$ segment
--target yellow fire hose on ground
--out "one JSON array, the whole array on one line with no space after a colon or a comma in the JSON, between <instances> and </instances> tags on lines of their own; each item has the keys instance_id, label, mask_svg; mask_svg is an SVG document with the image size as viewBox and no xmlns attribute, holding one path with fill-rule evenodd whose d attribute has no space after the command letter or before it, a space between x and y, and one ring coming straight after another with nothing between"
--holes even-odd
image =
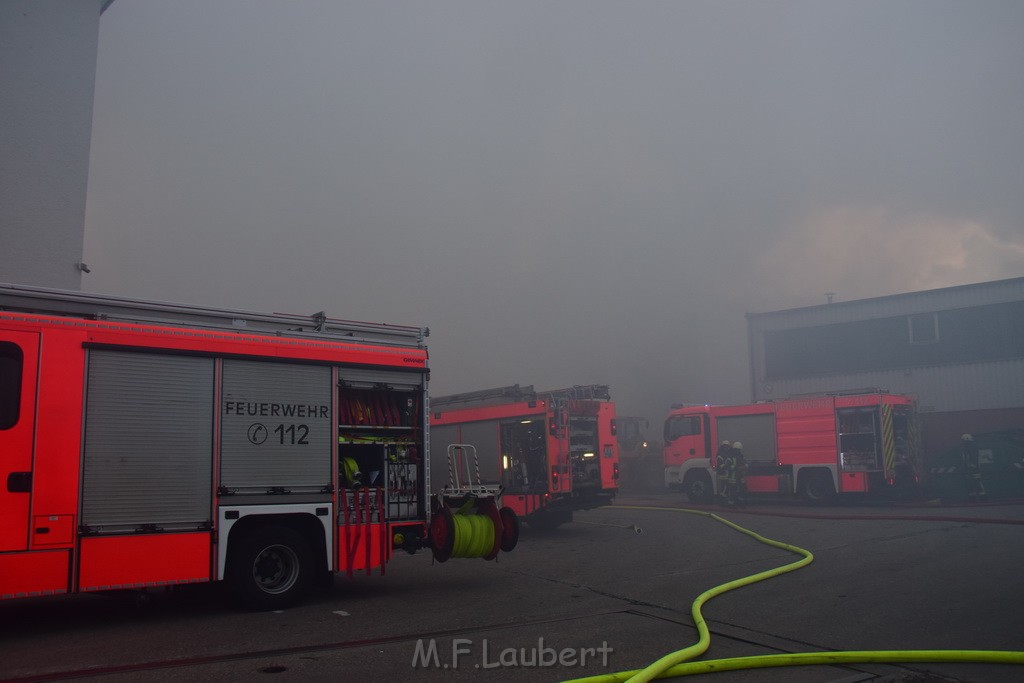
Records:
<instances>
[{"instance_id":1,"label":"yellow fire hose on ground","mask_svg":"<svg viewBox=\"0 0 1024 683\"><path fill-rule=\"evenodd\" d=\"M977 650L941 650L814 652L751 656L693 662L688 661L706 652L710 644L710 633L701 612L702 606L712 598L731 590L802 568L813 561L813 555L807 550L763 537L711 512L689 509L646 506L612 506L616 509L654 510L689 513L709 517L761 542L803 556L798 561L716 586L698 596L691 606L691 615L699 635L698 642L688 647L666 655L645 668L574 679L564 683L639 683L661 678L739 670L790 666L833 665L860 663L906 663L917 662L946 663L950 662L969 663L1024 664L1024 652Z\"/></svg>"}]
</instances>

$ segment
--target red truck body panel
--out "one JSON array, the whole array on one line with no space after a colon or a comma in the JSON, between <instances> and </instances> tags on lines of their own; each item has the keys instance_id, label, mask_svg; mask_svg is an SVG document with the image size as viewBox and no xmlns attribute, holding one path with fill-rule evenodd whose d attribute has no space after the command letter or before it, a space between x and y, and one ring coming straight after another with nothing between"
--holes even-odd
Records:
<instances>
[{"instance_id":1,"label":"red truck body panel","mask_svg":"<svg viewBox=\"0 0 1024 683\"><path fill-rule=\"evenodd\" d=\"M351 322L368 337L352 341L313 328L294 331L288 315L277 332L254 329L217 329L185 322L112 321L78 312L82 305L129 306L126 300L5 285L0 294L20 303L27 291L46 312L10 308L0 299L0 464L0 598L170 585L223 579L234 530L250 532L259 520L278 515L308 535L311 547L323 543L322 563L332 571L382 569L392 556L392 532L426 539L429 514L426 486L425 418L427 351L411 328ZM119 475L145 470L131 464L147 457L143 441L118 450L116 417L138 409L104 386L146 387L120 361L142 364L169 361L201 365L210 379L195 396L211 406L198 425L209 432L205 465L194 477L195 487L161 491L172 506L187 498L199 517L178 519L170 510L155 523L144 515L158 513L145 485L161 486L159 475L120 484ZM398 496L396 477L366 483L378 497L362 518L345 518L338 461L349 454L390 473L401 471L404 499ZM287 380L291 373L315 374L316 402L294 392ZM291 461L269 453L301 455L315 486L292 481ZM348 402L371 407L361 425L338 424ZM177 398L168 390L167 413L188 409L192 395ZM133 426L140 434L151 428L155 438L176 434L154 420L154 425ZM266 454L264 471L246 464L245 451ZM253 369L265 368L285 379L275 385ZM197 426L181 417L181 432ZM162 376L164 383L177 381L172 371ZM231 435L241 421L241 440ZM229 387L228 369L239 379ZM244 424L253 423L247 442ZM163 417L162 408L145 414ZM68 313L56 312L68 301Z\"/></svg>"},{"instance_id":2,"label":"red truck body panel","mask_svg":"<svg viewBox=\"0 0 1024 683\"><path fill-rule=\"evenodd\" d=\"M472 445L479 461L482 480L486 483L500 484L504 491L503 502L529 523L553 511L570 516L572 511L610 503L618 488L618 445L615 433L615 404L607 400L576 399L560 401L541 391L525 400L497 400L475 405L459 405L437 400L431 410L432 488L436 491L448 483L447 450L450 444ZM453 453L453 467L461 472L466 451L457 448Z\"/></svg>"},{"instance_id":3,"label":"red truck body panel","mask_svg":"<svg viewBox=\"0 0 1024 683\"><path fill-rule=\"evenodd\" d=\"M820 396L738 406L697 406L672 409L666 419L663 455L667 485L683 487L695 499L706 499L717 491L715 452L723 441L741 442L747 466L746 491L753 493L804 493L807 497L835 493L873 493L899 480L916 482L920 471L916 448L917 432L913 398L884 392L868 392L859 394Z\"/></svg>"}]
</instances>

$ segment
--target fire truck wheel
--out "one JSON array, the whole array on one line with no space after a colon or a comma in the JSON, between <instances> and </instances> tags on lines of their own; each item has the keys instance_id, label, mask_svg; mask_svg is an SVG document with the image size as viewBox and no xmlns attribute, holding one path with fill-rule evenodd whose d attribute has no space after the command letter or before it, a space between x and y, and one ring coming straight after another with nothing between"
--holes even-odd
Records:
<instances>
[{"instance_id":1,"label":"fire truck wheel","mask_svg":"<svg viewBox=\"0 0 1024 683\"><path fill-rule=\"evenodd\" d=\"M819 505L827 504L834 499L836 494L831 475L826 471L806 471L800 474L800 494L803 499L811 503Z\"/></svg>"},{"instance_id":2,"label":"fire truck wheel","mask_svg":"<svg viewBox=\"0 0 1024 683\"><path fill-rule=\"evenodd\" d=\"M291 528L277 525L253 529L244 536L233 550L228 569L228 582L236 596L243 604L252 609L261 610L279 609L293 605L301 598L309 585L313 569L312 553L308 544L302 536Z\"/></svg>"},{"instance_id":3,"label":"fire truck wheel","mask_svg":"<svg viewBox=\"0 0 1024 683\"><path fill-rule=\"evenodd\" d=\"M706 503L711 501L713 497L713 489L710 477L703 473L695 472L691 472L686 477L683 487L690 501L694 503Z\"/></svg>"}]
</instances>

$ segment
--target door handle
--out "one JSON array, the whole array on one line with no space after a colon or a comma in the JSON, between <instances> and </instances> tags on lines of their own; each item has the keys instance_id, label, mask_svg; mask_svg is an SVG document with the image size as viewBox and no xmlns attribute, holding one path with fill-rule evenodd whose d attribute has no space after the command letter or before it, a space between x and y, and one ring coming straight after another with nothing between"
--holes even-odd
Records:
<instances>
[{"instance_id":1,"label":"door handle","mask_svg":"<svg viewBox=\"0 0 1024 683\"><path fill-rule=\"evenodd\" d=\"M7 478L7 491L10 493L30 493L32 484L32 472L11 472Z\"/></svg>"}]
</instances>

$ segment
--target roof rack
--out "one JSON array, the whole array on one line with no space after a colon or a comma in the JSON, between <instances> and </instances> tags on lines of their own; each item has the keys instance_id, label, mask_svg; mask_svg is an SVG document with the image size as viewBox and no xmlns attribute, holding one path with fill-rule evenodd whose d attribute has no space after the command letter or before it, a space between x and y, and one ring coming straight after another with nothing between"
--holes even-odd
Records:
<instances>
[{"instance_id":1,"label":"roof rack","mask_svg":"<svg viewBox=\"0 0 1024 683\"><path fill-rule=\"evenodd\" d=\"M418 347L429 334L429 328L352 321L330 318L323 312L307 315L266 313L137 299L30 286L0 283L0 310L42 315L70 316L93 320L186 326L196 328L267 334L279 336L380 343Z\"/></svg>"}]
</instances>

